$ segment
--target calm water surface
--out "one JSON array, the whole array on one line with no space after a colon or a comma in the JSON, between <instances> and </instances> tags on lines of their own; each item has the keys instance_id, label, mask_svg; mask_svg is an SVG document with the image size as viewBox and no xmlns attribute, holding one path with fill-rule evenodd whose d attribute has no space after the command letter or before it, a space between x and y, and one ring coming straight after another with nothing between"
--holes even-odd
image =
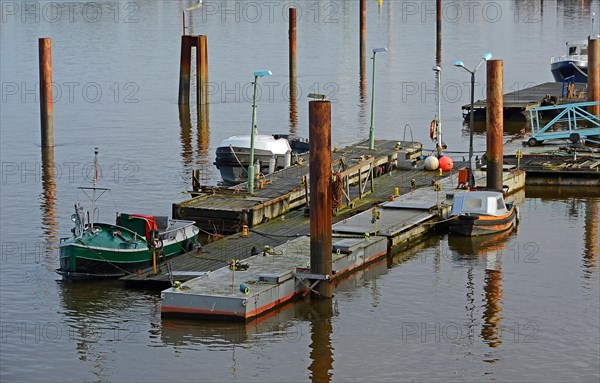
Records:
<instances>
[{"instance_id":1,"label":"calm water surface","mask_svg":"<svg viewBox=\"0 0 600 383\"><path fill-rule=\"evenodd\" d=\"M529 189L521 198L522 221L517 230L489 241L467 242L443 235L428 237L424 242L339 284L333 302L299 302L246 325L161 320L159 293L125 289L117 282L65 283L56 276L58 238L69 235L72 203L88 201L75 188L89 183L93 147L99 147L102 169L100 186L112 188L101 204L101 219L112 220L115 210L167 215L189 186L191 169L200 168L206 183L215 183L220 179L212 164L219 141L233 134L246 134L250 124L252 72L269 68L275 75L262 80L258 119L261 133L289 132L308 137L307 92L327 93L332 101L332 141L340 147L367 137L369 127L371 60L367 60L367 86L361 88L358 53L358 1L298 2L298 100L292 117L288 95L286 2L205 2L204 9L187 15L188 33L208 35L211 89L210 120L198 121L195 107L179 113L177 98L181 13L192 1L120 2L0 2L1 153L0 376L2 381L308 381L596 381L600 378L598 250L599 191L595 189ZM484 51L505 60L505 91L552 80L548 57L564 53L564 42L588 36L592 11L600 14L599 1L507 1L475 3L471 15L465 2L447 2L443 30L442 116L446 144L461 157L467 149L467 130L462 124L460 106L469 101L468 73L451 66L457 58L474 67ZM426 129L437 110L434 75L435 47L434 2L368 1L368 49L387 45L389 52L377 56L376 91L376 137L399 140L409 123L415 138L432 147ZM37 38L48 36L53 40L55 151L41 152L39 145ZM486 140L482 130L475 138L478 151ZM478 84L475 98L484 98L484 87ZM481 69L477 81L484 82L485 71Z\"/></svg>"}]
</instances>

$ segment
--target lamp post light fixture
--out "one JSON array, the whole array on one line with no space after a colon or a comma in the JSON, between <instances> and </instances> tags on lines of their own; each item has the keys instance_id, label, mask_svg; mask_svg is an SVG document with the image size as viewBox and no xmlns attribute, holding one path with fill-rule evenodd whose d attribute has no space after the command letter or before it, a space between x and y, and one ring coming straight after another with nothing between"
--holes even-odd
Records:
<instances>
[{"instance_id":1,"label":"lamp post light fixture","mask_svg":"<svg viewBox=\"0 0 600 383\"><path fill-rule=\"evenodd\" d=\"M314 100L323 101L327 96L324 94L314 93L310 93L306 96Z\"/></svg>"},{"instance_id":2,"label":"lamp post light fixture","mask_svg":"<svg viewBox=\"0 0 600 383\"><path fill-rule=\"evenodd\" d=\"M386 52L389 50L385 47L373 49L373 54L372 58L373 62L372 87L371 108L371 121L370 125L369 144L369 149L374 151L374 106L375 84L375 61L376 53L381 52Z\"/></svg>"},{"instance_id":3,"label":"lamp post light fixture","mask_svg":"<svg viewBox=\"0 0 600 383\"><path fill-rule=\"evenodd\" d=\"M478 65L472 70L466 67L462 61L458 60L453 64L456 66L461 67L471 74L471 91L470 114L470 119L469 130L470 134L469 141L469 187L472 188L474 187L474 180L472 164L473 148L473 140L474 118L474 97L475 75L476 72L483 63L485 61L489 61L492 57L492 53L485 53L482 57Z\"/></svg>"},{"instance_id":4,"label":"lamp post light fixture","mask_svg":"<svg viewBox=\"0 0 600 383\"><path fill-rule=\"evenodd\" d=\"M250 194L254 194L254 180L255 176L254 163L254 141L256 126L256 110L257 106L256 102L257 96L257 90L258 78L261 77L272 75L272 73L269 69L264 71L260 71L254 72L254 86L252 119L252 123L250 141L250 156L248 170L248 182L247 187Z\"/></svg>"}]
</instances>

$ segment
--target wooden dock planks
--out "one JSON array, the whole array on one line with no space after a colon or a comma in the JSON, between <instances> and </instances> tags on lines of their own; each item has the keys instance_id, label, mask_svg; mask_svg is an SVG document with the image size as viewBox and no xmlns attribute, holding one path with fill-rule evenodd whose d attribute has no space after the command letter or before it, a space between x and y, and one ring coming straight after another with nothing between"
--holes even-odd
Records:
<instances>
[{"instance_id":1,"label":"wooden dock planks","mask_svg":"<svg viewBox=\"0 0 600 383\"><path fill-rule=\"evenodd\" d=\"M249 237L243 238L240 233L227 236L210 244L205 245L199 253L195 251L181 255L172 259L168 262L173 272L199 272L213 270L223 267L232 259L243 259L251 256L254 248L255 252L262 253L264 246L276 247L294 238L309 234L309 218L305 216L304 209L294 209L276 218L269 220L251 229ZM397 187L400 194L409 193L413 188L412 179L417 187L430 186L432 179L440 179L438 172L425 171L421 167L405 170L395 169L390 173L374 178L375 191L362 199L356 201L352 209L348 208L342 209L332 220L334 224L370 208L374 205L389 200ZM151 275L152 269L144 269L140 276L133 274L122 278L127 284L157 284L161 286L170 285L170 281L166 264L162 264L159 275ZM442 177L451 176L453 183L457 183L457 170L462 164L457 160L454 171L444 173ZM173 278L182 282L193 279L193 275L181 275Z\"/></svg>"},{"instance_id":2,"label":"wooden dock planks","mask_svg":"<svg viewBox=\"0 0 600 383\"><path fill-rule=\"evenodd\" d=\"M202 230L224 234L229 234L241 231L242 224L252 227L279 216L306 203L309 165L307 156L303 156L303 161L301 165L295 165L264 177L264 188L256 188L253 196L249 196L241 184L230 188L210 188L203 190L202 194L189 200L173 204L172 215L174 219L194 220ZM351 167L364 163L376 167L395 161L409 161L421 154L421 143L403 142L385 140L377 140L377 151L369 150L365 141L331 153L334 170L339 166ZM365 179L369 167L360 168L361 173Z\"/></svg>"}]
</instances>

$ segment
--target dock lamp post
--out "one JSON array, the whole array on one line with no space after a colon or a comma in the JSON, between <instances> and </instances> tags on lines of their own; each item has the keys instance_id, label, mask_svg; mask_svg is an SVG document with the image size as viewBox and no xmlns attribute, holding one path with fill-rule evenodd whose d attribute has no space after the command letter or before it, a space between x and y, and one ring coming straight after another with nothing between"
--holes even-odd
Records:
<instances>
[{"instance_id":1,"label":"dock lamp post","mask_svg":"<svg viewBox=\"0 0 600 383\"><path fill-rule=\"evenodd\" d=\"M255 176L254 165L254 141L256 126L256 110L257 106L256 102L257 96L257 90L258 78L261 77L272 75L272 73L269 69L264 71L260 71L254 72L254 89L252 111L252 123L250 139L250 156L248 170L248 183L247 187L250 194L254 194L254 180Z\"/></svg>"},{"instance_id":2,"label":"dock lamp post","mask_svg":"<svg viewBox=\"0 0 600 383\"><path fill-rule=\"evenodd\" d=\"M473 146L474 115L474 97L475 75L476 72L483 63L483 62L492 59L492 53L485 53L482 57L479 63L474 70L469 69L464 65L463 61L458 60L453 64L458 67L461 67L471 74L471 90L470 113L470 119L469 130L470 134L469 141L469 187L472 188L474 187L474 179L472 166Z\"/></svg>"},{"instance_id":3,"label":"dock lamp post","mask_svg":"<svg viewBox=\"0 0 600 383\"><path fill-rule=\"evenodd\" d=\"M375 84L375 61L376 53L381 52L386 52L389 50L385 47L373 49L373 58L372 56L373 63L372 86L371 109L371 120L370 124L369 145L369 149L374 151L374 106Z\"/></svg>"}]
</instances>

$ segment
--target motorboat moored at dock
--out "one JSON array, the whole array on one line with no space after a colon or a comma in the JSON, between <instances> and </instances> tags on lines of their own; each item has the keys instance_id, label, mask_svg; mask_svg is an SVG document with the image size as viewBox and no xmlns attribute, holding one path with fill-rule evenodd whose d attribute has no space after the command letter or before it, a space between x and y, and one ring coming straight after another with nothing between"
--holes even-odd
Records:
<instances>
[{"instance_id":1,"label":"motorboat moored at dock","mask_svg":"<svg viewBox=\"0 0 600 383\"><path fill-rule=\"evenodd\" d=\"M573 77L574 82L587 83L588 53L587 41L578 41L574 42L566 42L567 50L566 55L560 56L555 56L551 58L551 72L556 82L562 82L569 77Z\"/></svg>"},{"instance_id":2,"label":"motorboat moored at dock","mask_svg":"<svg viewBox=\"0 0 600 383\"><path fill-rule=\"evenodd\" d=\"M291 166L294 162L292 158L293 154L302 154L308 152L309 146L308 141L301 138L290 138L286 135L257 135L254 136L254 159L259 165L256 172L267 174L274 172L276 170ZM250 135L232 136L222 141L220 145L216 150L216 159L214 163L220 171L224 183L230 185L242 183L247 181L247 171L250 161L251 139Z\"/></svg>"},{"instance_id":3,"label":"motorboat moored at dock","mask_svg":"<svg viewBox=\"0 0 600 383\"><path fill-rule=\"evenodd\" d=\"M89 197L92 202L92 210L87 212L79 203L74 204L75 212L71 217L74 224L71 236L60 239L59 246L60 268L55 271L67 279L117 278L158 263L170 257L191 251L196 245L199 228L195 226L193 221L181 220L169 220L166 216L162 217L139 214L117 214L115 224L95 222L98 211L96 201L110 189L97 187L98 175L98 165L97 161L98 151L96 147L94 160L95 174L92 187L79 187L81 191Z\"/></svg>"},{"instance_id":4,"label":"motorboat moored at dock","mask_svg":"<svg viewBox=\"0 0 600 383\"><path fill-rule=\"evenodd\" d=\"M467 236L476 236L496 233L508 230L515 225L519 218L518 208L512 202L505 203L502 192L496 191L472 191L464 193L459 193L454 196L452 207L449 217L449 229L451 233Z\"/></svg>"}]
</instances>

